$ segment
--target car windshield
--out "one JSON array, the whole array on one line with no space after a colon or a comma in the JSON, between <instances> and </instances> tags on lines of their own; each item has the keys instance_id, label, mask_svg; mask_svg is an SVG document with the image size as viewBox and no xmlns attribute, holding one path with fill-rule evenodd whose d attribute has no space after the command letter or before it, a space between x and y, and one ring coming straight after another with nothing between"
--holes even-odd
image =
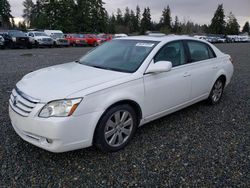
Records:
<instances>
[{"instance_id":1,"label":"car windshield","mask_svg":"<svg viewBox=\"0 0 250 188\"><path fill-rule=\"evenodd\" d=\"M158 43L158 42L154 41L136 40L115 40L108 43L102 45L80 59L81 64L102 69L104 69L122 72L133 73L138 69L149 54Z\"/></svg>"},{"instance_id":2,"label":"car windshield","mask_svg":"<svg viewBox=\"0 0 250 188\"><path fill-rule=\"evenodd\" d=\"M52 36L52 38L64 38L64 37L63 33L54 33L50 36Z\"/></svg>"},{"instance_id":3,"label":"car windshield","mask_svg":"<svg viewBox=\"0 0 250 188\"><path fill-rule=\"evenodd\" d=\"M42 32L38 32L33 34L35 34L35 36L48 36L44 33Z\"/></svg>"},{"instance_id":4,"label":"car windshield","mask_svg":"<svg viewBox=\"0 0 250 188\"><path fill-rule=\"evenodd\" d=\"M25 33L21 31L9 31L8 34L13 37L26 37Z\"/></svg>"}]
</instances>

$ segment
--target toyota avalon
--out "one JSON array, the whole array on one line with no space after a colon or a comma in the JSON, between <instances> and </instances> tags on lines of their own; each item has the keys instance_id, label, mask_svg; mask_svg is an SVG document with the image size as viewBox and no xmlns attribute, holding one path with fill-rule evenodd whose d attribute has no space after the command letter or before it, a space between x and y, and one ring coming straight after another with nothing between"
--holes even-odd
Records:
<instances>
[{"instance_id":1,"label":"toyota avalon","mask_svg":"<svg viewBox=\"0 0 250 188\"><path fill-rule=\"evenodd\" d=\"M164 116L201 101L205 100L214 105L220 102L225 88L229 84L233 74L233 65L230 56L222 52L213 45L206 41L184 36L168 36L160 37L140 36L115 39L94 49L77 61L45 68L28 74L21 79L13 90L9 102L9 115L15 132L24 140L43 149L53 152L62 152L89 147L94 145L105 152L115 152L125 147L131 140L135 133L137 128L151 121Z\"/></svg>"}]
</instances>

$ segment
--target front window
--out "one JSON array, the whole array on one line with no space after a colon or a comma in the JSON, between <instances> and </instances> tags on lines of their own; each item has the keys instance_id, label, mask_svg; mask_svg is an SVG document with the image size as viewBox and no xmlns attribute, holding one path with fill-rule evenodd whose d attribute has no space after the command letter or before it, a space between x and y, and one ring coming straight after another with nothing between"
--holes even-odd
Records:
<instances>
[{"instance_id":1,"label":"front window","mask_svg":"<svg viewBox=\"0 0 250 188\"><path fill-rule=\"evenodd\" d=\"M44 33L42 32L39 32L35 33L35 36L48 36Z\"/></svg>"},{"instance_id":2,"label":"front window","mask_svg":"<svg viewBox=\"0 0 250 188\"><path fill-rule=\"evenodd\" d=\"M130 40L115 40L108 43L102 45L80 59L81 64L93 67L110 70L132 73L138 69L149 54L154 48L158 43L154 41Z\"/></svg>"},{"instance_id":3,"label":"front window","mask_svg":"<svg viewBox=\"0 0 250 188\"><path fill-rule=\"evenodd\" d=\"M171 62L173 67L179 66L184 64L186 63L186 59L184 47L182 42L180 41L175 41L177 42L172 42L167 44L160 50L156 56L155 55L154 62L156 63L160 61L167 61Z\"/></svg>"}]
</instances>

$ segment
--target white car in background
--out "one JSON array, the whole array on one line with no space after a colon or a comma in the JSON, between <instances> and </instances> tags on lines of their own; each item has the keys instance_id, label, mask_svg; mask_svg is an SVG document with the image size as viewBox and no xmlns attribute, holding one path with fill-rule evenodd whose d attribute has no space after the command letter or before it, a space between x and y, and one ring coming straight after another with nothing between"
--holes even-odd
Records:
<instances>
[{"instance_id":1,"label":"white car in background","mask_svg":"<svg viewBox=\"0 0 250 188\"><path fill-rule=\"evenodd\" d=\"M114 38L121 38L128 37L128 35L126 34L114 34Z\"/></svg>"},{"instance_id":2,"label":"white car in background","mask_svg":"<svg viewBox=\"0 0 250 188\"><path fill-rule=\"evenodd\" d=\"M184 36L175 36L157 37L139 36L115 39L98 47L75 62L45 68L31 73L25 76L16 85L12 92L9 102L9 114L13 127L18 135L28 142L51 152L63 152L88 147L94 145L106 152L113 152L122 149L130 142L138 127L198 102L206 99L211 104L217 104L221 99L224 90L231 80L234 69L230 56L223 53L213 45L206 41Z\"/></svg>"},{"instance_id":3,"label":"white car in background","mask_svg":"<svg viewBox=\"0 0 250 188\"><path fill-rule=\"evenodd\" d=\"M43 32L37 31L31 31L33 32L29 32L28 31L27 36L30 37L30 41L31 39L34 43L35 47L52 47L53 45L53 39L47 35Z\"/></svg>"},{"instance_id":4,"label":"white car in background","mask_svg":"<svg viewBox=\"0 0 250 188\"><path fill-rule=\"evenodd\" d=\"M53 38L54 42L54 46L64 46L68 47L70 45L69 41L65 38L65 36L63 32L59 30L44 30L45 33L52 38Z\"/></svg>"}]
</instances>

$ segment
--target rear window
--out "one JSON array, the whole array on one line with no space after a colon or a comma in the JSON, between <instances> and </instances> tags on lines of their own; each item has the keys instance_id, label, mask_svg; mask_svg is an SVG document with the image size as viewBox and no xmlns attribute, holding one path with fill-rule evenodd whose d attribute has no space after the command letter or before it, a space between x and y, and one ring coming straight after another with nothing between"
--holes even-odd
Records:
<instances>
[{"instance_id":1,"label":"rear window","mask_svg":"<svg viewBox=\"0 0 250 188\"><path fill-rule=\"evenodd\" d=\"M210 48L207 44L200 42L192 41L188 41L187 43L189 50L190 54L191 62L196 62L205 60L209 59L214 58L216 57L214 52L212 51L211 46Z\"/></svg>"}]
</instances>

